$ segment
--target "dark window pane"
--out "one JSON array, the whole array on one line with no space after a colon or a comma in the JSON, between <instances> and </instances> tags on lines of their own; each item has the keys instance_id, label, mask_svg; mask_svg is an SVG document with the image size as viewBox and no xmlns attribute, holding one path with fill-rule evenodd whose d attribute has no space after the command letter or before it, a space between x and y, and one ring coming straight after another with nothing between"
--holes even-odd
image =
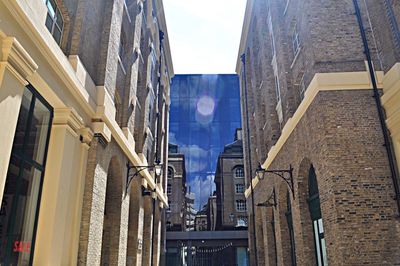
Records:
<instances>
[{"instance_id":1,"label":"dark window pane","mask_svg":"<svg viewBox=\"0 0 400 266\"><path fill-rule=\"evenodd\" d=\"M2 248L0 248L0 265L4 260L5 251L10 255L11 260L9 261L10 265L28 265L30 257L33 233L34 225L37 209L39 190L42 174L39 170L25 164L20 177L21 166L20 162L16 160L12 160L9 166L5 191L2 203L0 221L0 239ZM11 213L11 208L14 203L17 207L15 213ZM6 250L7 237L11 244L10 249ZM9 231L11 235L5 234Z\"/></svg>"},{"instance_id":2,"label":"dark window pane","mask_svg":"<svg viewBox=\"0 0 400 266\"><path fill-rule=\"evenodd\" d=\"M29 138L27 145L26 155L27 155L35 161L42 165L43 165L44 153L46 146L46 140L47 138L50 119L50 111L41 101L37 99L35 105L30 133Z\"/></svg>"},{"instance_id":3,"label":"dark window pane","mask_svg":"<svg viewBox=\"0 0 400 266\"><path fill-rule=\"evenodd\" d=\"M32 94L29 90L25 89L22 99L19 116L17 124L15 136L14 137L13 152L16 152L20 154L22 153L23 143L25 135L27 131L27 124L29 113L30 106L31 104Z\"/></svg>"},{"instance_id":4,"label":"dark window pane","mask_svg":"<svg viewBox=\"0 0 400 266\"><path fill-rule=\"evenodd\" d=\"M54 30L53 34L54 38L59 45L61 41L61 32L58 27L55 27Z\"/></svg>"},{"instance_id":5,"label":"dark window pane","mask_svg":"<svg viewBox=\"0 0 400 266\"><path fill-rule=\"evenodd\" d=\"M58 26L59 26L62 31L63 27L63 19L59 9L57 7L56 12L56 22Z\"/></svg>"},{"instance_id":6,"label":"dark window pane","mask_svg":"<svg viewBox=\"0 0 400 266\"><path fill-rule=\"evenodd\" d=\"M50 32L52 32L53 22L53 20L49 14L49 12L47 15L45 24L47 28Z\"/></svg>"}]
</instances>

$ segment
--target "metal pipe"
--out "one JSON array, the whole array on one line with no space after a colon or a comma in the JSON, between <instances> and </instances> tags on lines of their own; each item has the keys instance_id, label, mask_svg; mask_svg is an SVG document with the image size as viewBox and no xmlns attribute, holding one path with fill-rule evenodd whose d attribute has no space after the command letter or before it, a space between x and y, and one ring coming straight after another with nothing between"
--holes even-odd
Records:
<instances>
[{"instance_id":1,"label":"metal pipe","mask_svg":"<svg viewBox=\"0 0 400 266\"><path fill-rule=\"evenodd\" d=\"M397 203L398 211L400 216L400 190L399 185L396 165L395 160L395 156L393 152L387 127L379 92L376 80L373 66L367 39L362 20L360 9L357 0L353 0L353 2L360 31L364 47L364 51L367 60L369 73L373 87L373 91L377 109L381 127L384 139L384 145L386 149L387 154L394 187L395 191L395 199Z\"/></svg>"},{"instance_id":2,"label":"metal pipe","mask_svg":"<svg viewBox=\"0 0 400 266\"><path fill-rule=\"evenodd\" d=\"M157 96L157 104L158 108L156 117L157 121L156 135L155 138L156 144L155 163L159 165L161 161L160 156L160 146L159 135L161 126L160 111L162 94L161 87L161 80L162 72L161 74L162 58L162 43L164 38L164 34L163 31L159 30L159 68ZM152 208L153 217L152 222L152 232L151 255L151 266L155 265L154 264L154 245L155 235L154 237L155 229L155 212L156 198L153 197ZM155 186L158 186L157 185L157 175L155 172ZM156 193L156 187L155 187L153 193Z\"/></svg>"},{"instance_id":3,"label":"metal pipe","mask_svg":"<svg viewBox=\"0 0 400 266\"><path fill-rule=\"evenodd\" d=\"M249 126L248 105L247 89L246 70L245 55L244 52L241 56L241 60L243 65L244 81L245 107L247 135L247 139L248 145L247 149L248 151L249 165L250 179L251 199L252 215L253 225L252 229L253 233L253 239L254 253L255 265L257 266L258 264L258 258L256 240L256 232L255 228L256 224L255 217L254 190L252 182L252 167L251 158L250 139L251 141L250 134Z\"/></svg>"}]
</instances>

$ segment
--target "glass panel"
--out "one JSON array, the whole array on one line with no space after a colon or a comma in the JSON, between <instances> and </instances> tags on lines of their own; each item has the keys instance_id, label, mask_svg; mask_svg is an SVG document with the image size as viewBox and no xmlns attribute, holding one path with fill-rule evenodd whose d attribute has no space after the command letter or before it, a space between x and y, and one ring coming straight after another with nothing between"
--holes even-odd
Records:
<instances>
[{"instance_id":1,"label":"glass panel","mask_svg":"<svg viewBox=\"0 0 400 266\"><path fill-rule=\"evenodd\" d=\"M324 266L327 266L328 264L327 256L326 251L326 243L324 238L322 238L321 241L321 245L322 249L323 257Z\"/></svg>"},{"instance_id":2,"label":"glass panel","mask_svg":"<svg viewBox=\"0 0 400 266\"><path fill-rule=\"evenodd\" d=\"M42 173L38 170L25 164L20 174L21 166L20 162L16 160L12 160L10 164L7 179L2 205L2 209L0 221L1 226L0 234L1 244L3 248L0 249L0 263L4 263L4 256L7 251L9 260L7 264L14 265L28 265L29 263L34 228L34 224L36 216L39 193L40 184ZM15 214L11 213L11 205L16 204ZM10 250L5 249L7 240Z\"/></svg>"},{"instance_id":3,"label":"glass panel","mask_svg":"<svg viewBox=\"0 0 400 266\"><path fill-rule=\"evenodd\" d=\"M313 222L314 234L314 238L316 253L318 266L322 266L321 256L320 249L319 236L318 229L318 225L317 220L314 220Z\"/></svg>"},{"instance_id":4,"label":"glass panel","mask_svg":"<svg viewBox=\"0 0 400 266\"><path fill-rule=\"evenodd\" d=\"M323 224L322 219L319 219L318 221L319 233L324 233Z\"/></svg>"},{"instance_id":5,"label":"glass panel","mask_svg":"<svg viewBox=\"0 0 400 266\"><path fill-rule=\"evenodd\" d=\"M32 123L30 131L29 140L28 140L26 153L28 156L28 158L31 158L43 166L43 162L46 145L46 141L48 133L50 118L50 111L41 101L37 99L35 103L35 107L33 115Z\"/></svg>"},{"instance_id":6,"label":"glass panel","mask_svg":"<svg viewBox=\"0 0 400 266\"><path fill-rule=\"evenodd\" d=\"M49 12L50 16L54 18L55 14L55 12L56 6L54 1L52 0L51 0L47 2L48 14Z\"/></svg>"},{"instance_id":7,"label":"glass panel","mask_svg":"<svg viewBox=\"0 0 400 266\"><path fill-rule=\"evenodd\" d=\"M55 40L59 45L61 41L61 32L57 26L54 28L53 36Z\"/></svg>"},{"instance_id":8,"label":"glass panel","mask_svg":"<svg viewBox=\"0 0 400 266\"><path fill-rule=\"evenodd\" d=\"M57 13L56 18L56 23L59 27L61 30L62 32L63 26L63 21L62 16L59 9L57 7L56 12L57 12L56 15Z\"/></svg>"},{"instance_id":9,"label":"glass panel","mask_svg":"<svg viewBox=\"0 0 400 266\"><path fill-rule=\"evenodd\" d=\"M47 28L50 32L52 32L53 22L53 20L49 14L47 14L46 20L45 24Z\"/></svg>"},{"instance_id":10,"label":"glass panel","mask_svg":"<svg viewBox=\"0 0 400 266\"><path fill-rule=\"evenodd\" d=\"M32 96L32 94L29 90L25 89L23 94L21 106L17 124L15 136L14 137L13 152L18 152L16 153L22 154L22 151L24 139L26 132L27 125Z\"/></svg>"}]
</instances>

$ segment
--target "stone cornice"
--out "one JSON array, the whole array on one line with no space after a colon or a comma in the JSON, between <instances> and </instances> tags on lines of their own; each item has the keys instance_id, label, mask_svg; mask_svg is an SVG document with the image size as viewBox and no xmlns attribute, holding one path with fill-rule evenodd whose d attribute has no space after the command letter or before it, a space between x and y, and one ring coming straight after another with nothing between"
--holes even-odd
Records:
<instances>
[{"instance_id":1,"label":"stone cornice","mask_svg":"<svg viewBox=\"0 0 400 266\"><path fill-rule=\"evenodd\" d=\"M30 76L34 74L38 68L38 66L30 56L27 52L17 40L16 38L12 37L2 37L0 41L1 42L0 61L4 62L8 62L17 72L25 82L27 84L27 80ZM0 36L4 36L1 33Z\"/></svg>"}]
</instances>

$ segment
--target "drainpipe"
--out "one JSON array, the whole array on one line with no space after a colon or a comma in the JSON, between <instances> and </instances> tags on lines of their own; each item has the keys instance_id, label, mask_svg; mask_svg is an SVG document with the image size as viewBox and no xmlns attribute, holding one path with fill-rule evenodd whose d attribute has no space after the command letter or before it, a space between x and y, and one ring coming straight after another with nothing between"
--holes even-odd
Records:
<instances>
[{"instance_id":1,"label":"drainpipe","mask_svg":"<svg viewBox=\"0 0 400 266\"><path fill-rule=\"evenodd\" d=\"M243 65L244 81L244 86L245 106L247 134L248 150L249 163L250 181L251 197L252 205L251 203L252 211L252 215L253 225L252 229L253 233L253 242L255 257L254 255L255 261L255 265L258 266L258 258L256 240L256 232L255 228L256 226L255 213L254 194L254 190L252 182L252 171L251 154L250 143L251 137L250 139L249 121L248 106L247 87L246 70L245 55L244 52L241 56L241 60Z\"/></svg>"},{"instance_id":2,"label":"drainpipe","mask_svg":"<svg viewBox=\"0 0 400 266\"><path fill-rule=\"evenodd\" d=\"M357 0L353 0L354 8L355 6L356 15L362 39L364 47L364 51L368 63L368 67L369 73L373 87L373 91L377 109L380 122L384 139L384 145L386 149L393 183L395 191L395 199L397 203L398 211L400 216L400 191L398 178L396 165L395 158L391 144L389 134L386 123L384 113L376 80L373 66L367 39L362 20L360 9Z\"/></svg>"}]
</instances>

